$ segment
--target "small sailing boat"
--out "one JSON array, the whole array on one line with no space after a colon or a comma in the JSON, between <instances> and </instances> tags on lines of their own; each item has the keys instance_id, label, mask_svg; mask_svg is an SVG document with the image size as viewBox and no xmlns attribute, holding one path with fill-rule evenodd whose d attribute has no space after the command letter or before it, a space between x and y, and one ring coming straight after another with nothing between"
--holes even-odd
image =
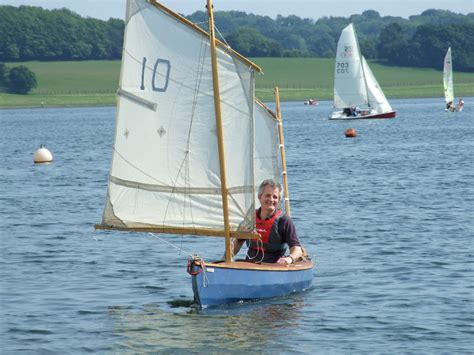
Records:
<instances>
[{"instance_id":1,"label":"small sailing boat","mask_svg":"<svg viewBox=\"0 0 474 355\"><path fill-rule=\"evenodd\" d=\"M443 81L445 101L446 105L445 107L445 111L455 112L456 110L454 102L453 78L452 65L451 46L447 51L444 59L443 74Z\"/></svg>"},{"instance_id":2,"label":"small sailing boat","mask_svg":"<svg viewBox=\"0 0 474 355\"><path fill-rule=\"evenodd\" d=\"M308 258L286 265L240 261L232 259L232 239L261 239L256 230L255 204L257 197L256 189L263 179L283 177L286 213L290 213L284 154L283 134L278 92L276 88L277 109L275 114L254 97L254 77L261 69L215 38L212 0L207 0L209 23L209 33L154 0L127 0L126 22L117 108L115 139L105 207L99 229L170 234L170 240L176 235L224 237L225 261L208 262L196 255L188 260L188 271L192 276L192 284L195 300L202 306L279 296L307 289L311 284L313 273L313 262Z\"/></svg>"},{"instance_id":3,"label":"small sailing boat","mask_svg":"<svg viewBox=\"0 0 474 355\"><path fill-rule=\"evenodd\" d=\"M360 119L391 118L395 117L396 113L390 105L365 59L361 54L355 31L353 24L349 24L342 32L338 42L335 69L334 96L334 106L336 110L331 114L330 119Z\"/></svg>"},{"instance_id":4,"label":"small sailing boat","mask_svg":"<svg viewBox=\"0 0 474 355\"><path fill-rule=\"evenodd\" d=\"M316 100L314 99L310 99L306 101L304 101L304 105L307 105L316 106L320 103Z\"/></svg>"}]
</instances>

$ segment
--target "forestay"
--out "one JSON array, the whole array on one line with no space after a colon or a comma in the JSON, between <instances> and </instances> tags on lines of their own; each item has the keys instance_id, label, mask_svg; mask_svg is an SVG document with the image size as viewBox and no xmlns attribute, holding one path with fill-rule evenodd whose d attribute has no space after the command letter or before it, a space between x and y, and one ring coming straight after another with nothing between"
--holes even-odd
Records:
<instances>
[{"instance_id":1,"label":"forestay","mask_svg":"<svg viewBox=\"0 0 474 355\"><path fill-rule=\"evenodd\" d=\"M454 101L453 79L452 67L451 48L449 47L446 54L444 59L443 78L444 89L445 99L446 103Z\"/></svg>"},{"instance_id":2,"label":"forestay","mask_svg":"<svg viewBox=\"0 0 474 355\"><path fill-rule=\"evenodd\" d=\"M106 203L101 226L109 228L149 228L157 231L171 229L176 233L224 235L224 228L220 176L209 37L206 33L160 5L141 0L129 0L127 6L126 25L120 82L114 149ZM228 192L230 230L249 232L254 230L255 188L260 178L275 176L274 152L259 150L256 141L271 139L260 134L255 140L255 128L269 123L254 119L254 68L242 57L220 45L217 51Z\"/></svg>"}]
</instances>

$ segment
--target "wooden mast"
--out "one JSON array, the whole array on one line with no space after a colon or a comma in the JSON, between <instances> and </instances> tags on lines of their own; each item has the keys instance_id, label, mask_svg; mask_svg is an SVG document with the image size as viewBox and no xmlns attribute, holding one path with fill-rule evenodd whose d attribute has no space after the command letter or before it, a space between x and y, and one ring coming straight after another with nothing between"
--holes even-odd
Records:
<instances>
[{"instance_id":1,"label":"wooden mast","mask_svg":"<svg viewBox=\"0 0 474 355\"><path fill-rule=\"evenodd\" d=\"M276 104L276 114L278 122L279 142L280 148L280 152L282 167L283 182L283 186L285 198L285 205L286 213L291 216L290 204L288 186L286 164L285 153L283 131L283 126L281 114L280 103L279 88L275 87L274 91Z\"/></svg>"},{"instance_id":2,"label":"wooden mast","mask_svg":"<svg viewBox=\"0 0 474 355\"><path fill-rule=\"evenodd\" d=\"M228 262L232 261L229 215L228 208L228 194L226 176L225 153L223 134L223 129L221 113L219 83L217 61L216 43L214 23L213 7L212 0L207 0L207 8L209 20L209 32L212 68L213 81L214 101L216 120L220 170L223 211L225 238L225 261Z\"/></svg>"}]
</instances>

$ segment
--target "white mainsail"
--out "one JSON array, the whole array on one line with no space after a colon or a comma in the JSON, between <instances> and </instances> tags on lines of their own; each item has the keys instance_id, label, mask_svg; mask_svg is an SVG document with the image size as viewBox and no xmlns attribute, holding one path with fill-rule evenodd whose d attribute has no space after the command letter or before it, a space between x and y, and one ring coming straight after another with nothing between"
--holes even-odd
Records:
<instances>
[{"instance_id":1,"label":"white mainsail","mask_svg":"<svg viewBox=\"0 0 474 355\"><path fill-rule=\"evenodd\" d=\"M367 88L365 82L360 53L353 25L350 24L342 30L337 47L335 70L334 95L334 106L341 109L346 107L366 105L368 104Z\"/></svg>"},{"instance_id":2,"label":"white mainsail","mask_svg":"<svg viewBox=\"0 0 474 355\"><path fill-rule=\"evenodd\" d=\"M445 101L446 103L451 102L454 100L453 80L452 65L451 48L449 47L446 54L444 59L443 78L444 89Z\"/></svg>"},{"instance_id":3,"label":"white mainsail","mask_svg":"<svg viewBox=\"0 0 474 355\"><path fill-rule=\"evenodd\" d=\"M142 0L128 0L124 44L117 111L115 142L106 203L102 223L105 227L124 229L147 228L158 231L164 230L178 233L224 235L224 225L213 87L209 37L206 33L159 4ZM228 194L230 231L253 232L255 224L255 187L262 176L271 177L275 172L274 162L263 162L262 156L272 155L258 150L263 133L255 137L256 125L264 124L254 118L254 71L258 69L234 52L219 45L217 52Z\"/></svg>"}]
</instances>

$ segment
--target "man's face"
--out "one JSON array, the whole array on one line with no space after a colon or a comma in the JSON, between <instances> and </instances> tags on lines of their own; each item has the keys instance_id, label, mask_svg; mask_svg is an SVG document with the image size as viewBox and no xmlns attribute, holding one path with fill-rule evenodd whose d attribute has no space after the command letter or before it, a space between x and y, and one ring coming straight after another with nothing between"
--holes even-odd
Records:
<instances>
[{"instance_id":1,"label":"man's face","mask_svg":"<svg viewBox=\"0 0 474 355\"><path fill-rule=\"evenodd\" d=\"M259 198L260 203L262 210L264 210L268 213L272 214L277 209L279 204L280 192L278 188L274 188L270 186L266 186L264 189L262 194Z\"/></svg>"}]
</instances>

